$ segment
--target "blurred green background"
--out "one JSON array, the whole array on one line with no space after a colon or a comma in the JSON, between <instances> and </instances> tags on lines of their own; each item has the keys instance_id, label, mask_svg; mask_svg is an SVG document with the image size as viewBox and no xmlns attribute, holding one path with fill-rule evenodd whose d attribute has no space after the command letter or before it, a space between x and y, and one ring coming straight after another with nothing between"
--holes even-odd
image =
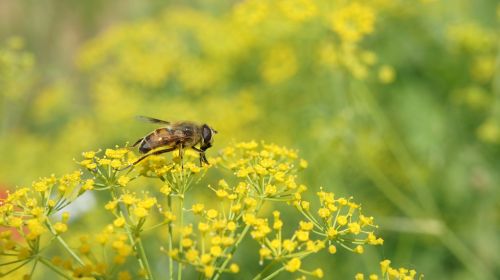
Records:
<instances>
[{"instance_id":1,"label":"blurred green background","mask_svg":"<svg viewBox=\"0 0 500 280\"><path fill-rule=\"evenodd\" d=\"M500 175L500 48L499 40L500 6L497 1L449 0L402 1L398 0L329 1L325 0L213 1L110 1L2 0L0 4L0 185L4 190L30 183L40 176L63 173L76 169L73 161L82 151L115 146L134 141L154 128L134 120L135 115L147 115L169 120L191 120L208 123L219 131L212 153L234 141L262 140L297 149L310 164L302 179L313 190L322 186L341 195L353 195L381 226L380 233L386 241L382 248L371 249L361 258L347 254L320 258L328 279L350 279L357 271L377 271L378 259L391 258L394 264L417 269L429 279L500 279Z\"/></svg>"}]
</instances>

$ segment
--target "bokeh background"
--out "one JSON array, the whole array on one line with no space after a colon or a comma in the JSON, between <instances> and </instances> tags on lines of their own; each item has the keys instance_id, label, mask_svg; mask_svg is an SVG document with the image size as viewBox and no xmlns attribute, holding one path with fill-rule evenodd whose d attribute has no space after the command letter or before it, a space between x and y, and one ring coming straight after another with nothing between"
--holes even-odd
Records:
<instances>
[{"instance_id":1,"label":"bokeh background","mask_svg":"<svg viewBox=\"0 0 500 280\"><path fill-rule=\"evenodd\" d=\"M370 249L361 258L347 254L318 258L325 270L327 279L350 279L357 271L377 271L378 260L390 257L394 264L417 269L429 279L500 279L500 175L500 6L497 1L455 0L365 0L355 1L333 0L159 1L111 1L0 0L0 187L5 191L19 185L29 185L37 177L72 171L81 152L133 142L151 130L152 126L134 120L135 115L147 115L169 120L192 120L208 123L219 131L212 153L234 141L261 140L298 149L302 157L310 162L301 179L313 190L322 186L341 195L353 195L381 226L380 233L386 241L382 248Z\"/></svg>"}]
</instances>

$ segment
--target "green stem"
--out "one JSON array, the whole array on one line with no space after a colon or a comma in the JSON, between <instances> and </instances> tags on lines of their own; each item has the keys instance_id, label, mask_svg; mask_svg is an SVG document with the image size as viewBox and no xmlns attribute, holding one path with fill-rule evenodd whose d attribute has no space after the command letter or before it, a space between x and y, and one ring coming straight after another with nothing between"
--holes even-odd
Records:
<instances>
[{"instance_id":1,"label":"green stem","mask_svg":"<svg viewBox=\"0 0 500 280\"><path fill-rule=\"evenodd\" d=\"M257 280L261 279L264 274L277 262L275 261L273 261L267 265L264 268L261 272L254 277L253 280Z\"/></svg>"},{"instance_id":2,"label":"green stem","mask_svg":"<svg viewBox=\"0 0 500 280\"><path fill-rule=\"evenodd\" d=\"M285 266L284 266L279 269L275 271L269 275L265 278L262 280L268 280L274 278L276 276L285 269Z\"/></svg>"},{"instance_id":3,"label":"green stem","mask_svg":"<svg viewBox=\"0 0 500 280\"><path fill-rule=\"evenodd\" d=\"M38 257L39 261L58 274L64 278L67 279L71 280L72 278L65 273L59 268L55 266L49 261L42 257Z\"/></svg>"},{"instance_id":4,"label":"green stem","mask_svg":"<svg viewBox=\"0 0 500 280\"><path fill-rule=\"evenodd\" d=\"M169 279L172 280L173 280L173 260L171 255L170 254L173 248L173 242L172 238L173 234L173 229L172 222L169 222L168 227L168 242L169 252L168 256L169 260ZM172 211L172 199L170 195L169 194L167 203L169 208L168 211Z\"/></svg>"},{"instance_id":5,"label":"green stem","mask_svg":"<svg viewBox=\"0 0 500 280\"><path fill-rule=\"evenodd\" d=\"M134 238L131 231L129 226L127 225L126 224L125 228L131 244L137 254L136 256L139 264L140 268L146 271L147 273L147 279L153 280L152 275L152 274L147 263L147 259L143 249L142 247L142 243L140 237L138 237ZM120 209L120 214L123 218L123 214ZM135 242L137 238L138 242Z\"/></svg>"},{"instance_id":6,"label":"green stem","mask_svg":"<svg viewBox=\"0 0 500 280\"><path fill-rule=\"evenodd\" d=\"M139 251L140 257L144 262L148 277L147 279L153 280L154 279L152 274L148 260L146 255L142 241L140 237L138 235L136 245Z\"/></svg>"},{"instance_id":7,"label":"green stem","mask_svg":"<svg viewBox=\"0 0 500 280\"><path fill-rule=\"evenodd\" d=\"M250 225L246 225L235 244L234 245L228 254L232 256L239 245L245 237L249 230L251 226ZM230 258L226 258L214 277L213 280L217 280L230 262ZM258 213L263 203L263 202L264 201L260 200L255 212Z\"/></svg>"},{"instance_id":8,"label":"green stem","mask_svg":"<svg viewBox=\"0 0 500 280\"><path fill-rule=\"evenodd\" d=\"M29 279L33 279L33 275L37 266L38 262L38 257L37 260L36 258L33 266L29 275Z\"/></svg>"},{"instance_id":9,"label":"green stem","mask_svg":"<svg viewBox=\"0 0 500 280\"><path fill-rule=\"evenodd\" d=\"M179 207L180 211L179 228L179 232L182 233L183 223L183 214L184 196L182 195L180 196L179 197L180 202L179 200L180 205ZM182 279L182 263L179 262L178 265L178 272L177 279L180 280ZM182 235L183 234L179 235L179 251L181 254L183 250L182 243Z\"/></svg>"},{"instance_id":10,"label":"green stem","mask_svg":"<svg viewBox=\"0 0 500 280\"><path fill-rule=\"evenodd\" d=\"M117 208L119 213L120 217L124 218L126 221L125 229L131 244L134 250L137 255L136 255L140 268L146 271L147 275L146 279L153 280L154 278L149 266L148 261L138 230L136 234L133 234L130 226L132 222L128 213L124 210L127 207L121 202ZM113 188L112 189L111 194L114 200L117 196Z\"/></svg>"},{"instance_id":11,"label":"green stem","mask_svg":"<svg viewBox=\"0 0 500 280\"><path fill-rule=\"evenodd\" d=\"M57 234L57 233L50 222L47 219L46 224L46 225L54 236L55 236L56 239L65 249L79 264L83 266L85 264L81 259L68 245L61 236Z\"/></svg>"}]
</instances>

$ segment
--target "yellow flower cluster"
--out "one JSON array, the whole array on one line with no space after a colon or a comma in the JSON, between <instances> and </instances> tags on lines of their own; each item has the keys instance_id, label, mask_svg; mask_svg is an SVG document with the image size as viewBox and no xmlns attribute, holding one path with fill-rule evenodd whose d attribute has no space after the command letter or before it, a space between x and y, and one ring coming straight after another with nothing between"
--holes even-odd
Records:
<instances>
[{"instance_id":1,"label":"yellow flower cluster","mask_svg":"<svg viewBox=\"0 0 500 280\"><path fill-rule=\"evenodd\" d=\"M466 22L449 26L448 31L449 44L457 56L463 53L467 54L466 58L468 61L468 73L464 73L469 77L469 84L465 88L457 89L455 95L457 103L462 104L473 110L487 110L489 102L492 97L492 91L497 65L497 56L498 34L495 30L485 27L475 22ZM484 119L477 129L476 133L478 138L482 141L488 143L500 143L500 125L493 116Z\"/></svg>"},{"instance_id":2,"label":"yellow flower cluster","mask_svg":"<svg viewBox=\"0 0 500 280\"><path fill-rule=\"evenodd\" d=\"M371 7L355 2L349 2L349 4L336 10L332 15L332 29L346 42L358 42L366 35L370 34L374 31L375 15L374 11Z\"/></svg>"},{"instance_id":3,"label":"yellow flower cluster","mask_svg":"<svg viewBox=\"0 0 500 280\"><path fill-rule=\"evenodd\" d=\"M258 243L259 264L266 266L255 278L272 277L283 271L322 278L324 274L321 268L310 270L303 269L305 257L327 248L331 254L336 253L337 245L357 253L363 253L363 245L381 245L383 240L375 236L373 218L362 215L360 205L353 202L351 198L335 198L333 194L322 190L317 193L319 199L318 208L312 209L311 203L303 199L302 194L307 188L297 182L298 171L307 168L308 162L298 157L297 151L275 145L252 141L234 144L221 150L220 157L210 159L212 164L200 167L194 163L199 160L197 153L186 152L181 159L177 151L171 161L168 156L150 156L137 166L129 165L137 157L126 148L106 149L102 158L97 155L101 152L86 152L79 163L87 170L89 177L78 171L59 177L52 176L35 181L31 188L20 188L8 196L0 207L0 225L12 229L0 234L0 251L17 258L11 264L21 263L21 267L32 261L40 262L67 279L80 277L131 279L135 276L153 280L154 276L144 242L144 233L163 228L160 235L161 249L168 257L168 273L171 280L175 270L180 280L185 267L193 267L202 278L219 279L223 273L239 273L240 267L233 259L242 241L250 237ZM104 206L111 219L101 233L81 235L78 245L69 246L63 238L72 230L68 225L69 213L62 213L60 220L54 221L51 215L60 211L86 191L105 191L111 198ZM214 164L232 171L233 176L218 180L217 186L207 185L218 204L219 208L210 207L199 201L186 208L184 204L191 186L198 183ZM289 238L284 235L289 229L282 217L282 212L274 211L271 218L261 211L265 204L281 204L293 211L297 210L304 218ZM56 256L46 257L40 254L53 244L40 237L49 233L71 257ZM139 183L149 178L160 179L163 185L150 191L133 191L128 183L134 180ZM138 261L138 271L128 267L132 255ZM21 235L21 241L14 238L14 234ZM397 270L403 276L404 270ZM390 276L395 273L388 269Z\"/></svg>"},{"instance_id":4,"label":"yellow flower cluster","mask_svg":"<svg viewBox=\"0 0 500 280\"><path fill-rule=\"evenodd\" d=\"M0 227L9 229L0 234L0 251L3 255L2 260L19 268L34 260L47 261L37 254L51 244L41 242L49 238L58 240L62 246L67 246L62 237L68 230L69 213L61 211L86 191L86 186L92 183L83 179L81 171L76 171L59 177L53 176L42 178L33 182L31 188L23 187L18 188L0 203ZM60 213L60 219L55 217L55 213Z\"/></svg>"},{"instance_id":5,"label":"yellow flower cluster","mask_svg":"<svg viewBox=\"0 0 500 280\"><path fill-rule=\"evenodd\" d=\"M365 38L376 31L376 17L386 12L387 7L371 1L347 1L277 0L267 1L245 0L232 5L216 16L187 8L170 8L155 18L131 24L115 27L96 39L88 43L81 53L79 63L82 68L107 73L106 78L96 76L97 88L107 93L114 83L118 85L130 83L138 84L149 89L160 89L171 81L178 83L183 93L212 93L212 89L221 88L235 81L229 79L231 73L256 71L245 75L258 78L255 83L264 82L263 86L275 86L295 79L296 73L310 65L310 57L303 54L309 52L318 44L301 43L305 41L325 40L327 45L334 45L335 49L334 55L344 62L335 65L345 66L354 77L364 80L369 74L363 61L364 50L359 46ZM247 67L243 70L236 61L256 61L255 67ZM179 29L191 35L188 40L178 34ZM192 44L196 46L197 51L193 51ZM135 65L141 65L140 71Z\"/></svg>"},{"instance_id":6,"label":"yellow flower cluster","mask_svg":"<svg viewBox=\"0 0 500 280\"><path fill-rule=\"evenodd\" d=\"M130 165L135 159L132 152L126 148L119 148L115 149L107 149L102 157L98 157L98 153L101 151L96 152L92 151L81 153L84 159L78 163L82 166L95 174L102 173L110 173L124 168Z\"/></svg>"},{"instance_id":7,"label":"yellow flower cluster","mask_svg":"<svg viewBox=\"0 0 500 280\"><path fill-rule=\"evenodd\" d=\"M192 206L192 211L200 217L200 221L196 225L190 224L180 229L180 240L178 248L171 249L167 252L171 258L177 261L191 265L194 267L207 278L211 278L216 273L228 272L235 273L239 271L238 265L233 263L227 267L219 265L222 263L228 263L231 259L233 255L229 252L236 242L236 234L237 226L234 220L224 216L218 211L214 209L203 210L204 206L200 203Z\"/></svg>"},{"instance_id":8,"label":"yellow flower cluster","mask_svg":"<svg viewBox=\"0 0 500 280\"><path fill-rule=\"evenodd\" d=\"M107 225L102 232L95 235L91 238L85 234L79 238L79 244L77 248L78 258L75 263L70 259L65 259L59 256L55 256L50 260L53 265L66 273L70 273L74 278L91 277L99 279L114 274L118 267L124 264L128 257L132 255L134 251L132 247L129 243L129 238L125 233L121 233L111 225ZM122 271L117 273L120 275L129 274L129 271ZM102 251L106 251L106 256L102 256ZM119 275L117 279L122 279Z\"/></svg>"},{"instance_id":9,"label":"yellow flower cluster","mask_svg":"<svg viewBox=\"0 0 500 280\"><path fill-rule=\"evenodd\" d=\"M406 280L423 279L423 274L417 275L416 271L412 269L408 269L403 267L399 268L393 268L390 266L391 262L390 260L384 260L380 262L381 273L380 275L376 274L371 274L366 278L365 278L364 274L360 273L356 274L354 278L356 280L365 280L363 279L376 280Z\"/></svg>"},{"instance_id":10,"label":"yellow flower cluster","mask_svg":"<svg viewBox=\"0 0 500 280\"><path fill-rule=\"evenodd\" d=\"M363 245L383 245L383 239L374 235L374 229L378 227L373 223L373 217L369 217L362 214L360 205L352 201L352 198L347 199L342 197L336 198L333 193L320 190L317 194L320 203L318 208L314 213L311 207L311 203L305 200L294 202L298 210L308 219L311 226L314 224L315 232L324 237L329 246L329 250L332 254L336 252L335 243L355 253L363 253L364 249Z\"/></svg>"},{"instance_id":11,"label":"yellow flower cluster","mask_svg":"<svg viewBox=\"0 0 500 280\"><path fill-rule=\"evenodd\" d=\"M297 200L301 198L301 193L308 189L304 186L296 183L297 170L307 168L307 162L299 159L296 151L292 150L272 144L260 144L253 141L236 144L223 149L221 157L222 159L221 164L234 171L235 176L246 181L246 186L252 190L251 195L264 200L283 201ZM242 192L246 189L245 185L238 185L234 191Z\"/></svg>"}]
</instances>

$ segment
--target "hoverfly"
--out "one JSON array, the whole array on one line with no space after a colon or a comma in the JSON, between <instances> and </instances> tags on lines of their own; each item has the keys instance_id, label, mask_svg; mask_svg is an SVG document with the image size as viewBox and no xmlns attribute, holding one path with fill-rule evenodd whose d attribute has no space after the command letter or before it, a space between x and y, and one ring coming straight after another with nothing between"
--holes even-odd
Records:
<instances>
[{"instance_id":1,"label":"hoverfly","mask_svg":"<svg viewBox=\"0 0 500 280\"><path fill-rule=\"evenodd\" d=\"M156 124L162 124L164 126L157 129L135 142L132 147L139 145L139 153L145 154L133 163L135 165L149 156L153 155L157 155L173 151L178 149L182 164L183 154L183 150L191 148L199 153L200 159L200 166L204 163L209 164L204 152L213 145L213 136L218 132L206 124L199 125L193 122L186 121L178 122L171 122L144 116L138 116L137 119ZM199 147L195 146L199 143Z\"/></svg>"}]
</instances>

